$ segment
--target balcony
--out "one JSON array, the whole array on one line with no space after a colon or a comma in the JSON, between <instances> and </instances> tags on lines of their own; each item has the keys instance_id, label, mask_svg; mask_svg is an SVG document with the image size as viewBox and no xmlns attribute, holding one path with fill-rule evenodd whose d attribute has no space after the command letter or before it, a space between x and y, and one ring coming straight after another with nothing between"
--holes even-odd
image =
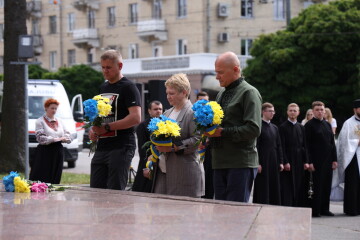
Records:
<instances>
[{"instance_id":1,"label":"balcony","mask_svg":"<svg viewBox=\"0 0 360 240\"><path fill-rule=\"evenodd\" d=\"M26 7L27 18L28 17L37 18L41 18L42 16L41 12L42 8L42 4L41 1L37 1L33 0L34 1L27 2Z\"/></svg>"},{"instance_id":2,"label":"balcony","mask_svg":"<svg viewBox=\"0 0 360 240\"><path fill-rule=\"evenodd\" d=\"M137 33L138 37L145 41L149 41L149 42L153 40L166 41L167 39L167 31L165 25L165 20L158 19L154 19L150 20L137 22Z\"/></svg>"},{"instance_id":3,"label":"balcony","mask_svg":"<svg viewBox=\"0 0 360 240\"><path fill-rule=\"evenodd\" d=\"M98 35L97 30L98 29L92 29L88 28L86 29L77 29L73 31L73 38L72 42L78 47L85 48L99 47L100 44Z\"/></svg>"},{"instance_id":4,"label":"balcony","mask_svg":"<svg viewBox=\"0 0 360 240\"><path fill-rule=\"evenodd\" d=\"M33 40L34 54L36 55L40 55L43 51L43 40L41 35L35 35L33 36Z\"/></svg>"},{"instance_id":5,"label":"balcony","mask_svg":"<svg viewBox=\"0 0 360 240\"><path fill-rule=\"evenodd\" d=\"M74 0L72 4L75 8L81 11L86 11L89 7L89 9L98 10L99 8L99 1L97 0Z\"/></svg>"}]
</instances>

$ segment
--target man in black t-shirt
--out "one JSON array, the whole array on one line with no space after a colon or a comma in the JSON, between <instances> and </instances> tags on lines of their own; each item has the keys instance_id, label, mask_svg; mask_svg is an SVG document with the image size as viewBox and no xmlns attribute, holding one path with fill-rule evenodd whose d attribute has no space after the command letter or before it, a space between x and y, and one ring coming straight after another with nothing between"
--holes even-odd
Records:
<instances>
[{"instance_id":1,"label":"man in black t-shirt","mask_svg":"<svg viewBox=\"0 0 360 240\"><path fill-rule=\"evenodd\" d=\"M101 66L104 77L107 81L102 84L100 88L100 95L109 99L112 106L112 111L105 119L101 127L93 126L89 132L89 136L92 141L97 141L97 148L91 162L91 172L90 187L124 190L127 184L129 169L136 147L134 132L134 127L141 122L141 105L140 94L135 84L123 76L121 72L123 66L121 54L114 50L107 50L101 57Z\"/></svg>"}]
</instances>

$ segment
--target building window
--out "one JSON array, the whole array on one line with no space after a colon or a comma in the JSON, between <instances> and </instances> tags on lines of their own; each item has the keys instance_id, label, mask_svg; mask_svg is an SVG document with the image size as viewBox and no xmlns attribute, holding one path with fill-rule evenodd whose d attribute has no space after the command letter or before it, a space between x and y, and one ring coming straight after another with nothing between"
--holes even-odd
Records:
<instances>
[{"instance_id":1,"label":"building window","mask_svg":"<svg viewBox=\"0 0 360 240\"><path fill-rule=\"evenodd\" d=\"M285 0L274 0L274 19L279 20L284 20L285 18Z\"/></svg>"},{"instance_id":2,"label":"building window","mask_svg":"<svg viewBox=\"0 0 360 240\"><path fill-rule=\"evenodd\" d=\"M138 52L138 44L130 44L129 47L129 53L128 55L130 59L134 59L139 57Z\"/></svg>"},{"instance_id":3,"label":"building window","mask_svg":"<svg viewBox=\"0 0 360 240\"><path fill-rule=\"evenodd\" d=\"M250 56L250 50L252 46L253 39L242 39L241 42L241 55L244 56Z\"/></svg>"},{"instance_id":4,"label":"building window","mask_svg":"<svg viewBox=\"0 0 360 240\"><path fill-rule=\"evenodd\" d=\"M88 63L93 63L96 56L95 55L95 50L97 49L93 48L89 48L87 52L87 59Z\"/></svg>"},{"instance_id":5,"label":"building window","mask_svg":"<svg viewBox=\"0 0 360 240\"><path fill-rule=\"evenodd\" d=\"M57 31L56 27L57 25L57 21L56 16L49 16L49 30L50 34L55 34Z\"/></svg>"},{"instance_id":6,"label":"building window","mask_svg":"<svg viewBox=\"0 0 360 240\"><path fill-rule=\"evenodd\" d=\"M116 7L108 7L108 26L110 27L114 27L116 23L115 8Z\"/></svg>"},{"instance_id":7,"label":"building window","mask_svg":"<svg viewBox=\"0 0 360 240\"><path fill-rule=\"evenodd\" d=\"M241 17L246 17L248 18L253 17L253 0L241 0Z\"/></svg>"},{"instance_id":8,"label":"building window","mask_svg":"<svg viewBox=\"0 0 360 240\"><path fill-rule=\"evenodd\" d=\"M0 0L0 8L4 8L4 0Z\"/></svg>"},{"instance_id":9,"label":"building window","mask_svg":"<svg viewBox=\"0 0 360 240\"><path fill-rule=\"evenodd\" d=\"M75 50L73 49L69 50L68 51L68 66L71 66L76 64L76 61Z\"/></svg>"},{"instance_id":10,"label":"building window","mask_svg":"<svg viewBox=\"0 0 360 240\"><path fill-rule=\"evenodd\" d=\"M4 24L0 24L0 41L3 41L4 39Z\"/></svg>"},{"instance_id":11,"label":"building window","mask_svg":"<svg viewBox=\"0 0 360 240\"><path fill-rule=\"evenodd\" d=\"M49 65L51 70L56 70L56 64L57 52L55 51L51 51L49 55L50 56L50 60Z\"/></svg>"},{"instance_id":12,"label":"building window","mask_svg":"<svg viewBox=\"0 0 360 240\"><path fill-rule=\"evenodd\" d=\"M75 28L75 13L69 13L68 16L68 31L70 32L74 30Z\"/></svg>"},{"instance_id":13,"label":"building window","mask_svg":"<svg viewBox=\"0 0 360 240\"><path fill-rule=\"evenodd\" d=\"M153 4L153 8L152 15L153 19L161 19L162 17L162 4L161 0L154 0Z\"/></svg>"},{"instance_id":14,"label":"building window","mask_svg":"<svg viewBox=\"0 0 360 240\"><path fill-rule=\"evenodd\" d=\"M177 42L177 55L182 55L187 54L187 40L182 39L178 39Z\"/></svg>"},{"instance_id":15,"label":"building window","mask_svg":"<svg viewBox=\"0 0 360 240\"><path fill-rule=\"evenodd\" d=\"M138 19L138 7L137 3L132 3L134 4L129 4L129 12L130 20L129 18L130 23L137 23Z\"/></svg>"},{"instance_id":16,"label":"building window","mask_svg":"<svg viewBox=\"0 0 360 240\"><path fill-rule=\"evenodd\" d=\"M89 10L88 15L88 28L92 28L91 29L95 28L95 11L93 10Z\"/></svg>"},{"instance_id":17,"label":"building window","mask_svg":"<svg viewBox=\"0 0 360 240\"><path fill-rule=\"evenodd\" d=\"M40 23L39 19L33 19L32 22L32 32L31 30L32 35L40 35Z\"/></svg>"},{"instance_id":18,"label":"building window","mask_svg":"<svg viewBox=\"0 0 360 240\"><path fill-rule=\"evenodd\" d=\"M155 46L157 45L153 46L152 50L153 54L153 57L161 57L162 55L162 47L160 46Z\"/></svg>"},{"instance_id":19,"label":"building window","mask_svg":"<svg viewBox=\"0 0 360 240\"><path fill-rule=\"evenodd\" d=\"M177 6L178 11L177 16L180 17L186 17L187 13L187 0L177 0L178 8Z\"/></svg>"}]
</instances>

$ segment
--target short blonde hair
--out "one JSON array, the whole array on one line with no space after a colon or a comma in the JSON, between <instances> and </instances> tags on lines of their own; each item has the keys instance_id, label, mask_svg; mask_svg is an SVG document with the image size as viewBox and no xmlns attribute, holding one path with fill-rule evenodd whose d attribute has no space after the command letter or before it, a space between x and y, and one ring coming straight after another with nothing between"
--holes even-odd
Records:
<instances>
[{"instance_id":1,"label":"short blonde hair","mask_svg":"<svg viewBox=\"0 0 360 240\"><path fill-rule=\"evenodd\" d=\"M187 98L190 94L191 88L190 83L187 77L187 75L182 73L178 73L171 76L165 83L165 87L170 87L174 88L179 92L186 91Z\"/></svg>"},{"instance_id":2,"label":"short blonde hair","mask_svg":"<svg viewBox=\"0 0 360 240\"><path fill-rule=\"evenodd\" d=\"M269 103L270 102L266 102L262 104L262 111L264 111L268 108L274 108L273 104Z\"/></svg>"},{"instance_id":3,"label":"short blonde hair","mask_svg":"<svg viewBox=\"0 0 360 240\"><path fill-rule=\"evenodd\" d=\"M313 109L317 106L323 106L325 109L325 104L323 102L319 101L314 101L312 104L312 109Z\"/></svg>"},{"instance_id":4,"label":"short blonde hair","mask_svg":"<svg viewBox=\"0 0 360 240\"><path fill-rule=\"evenodd\" d=\"M108 59L113 61L115 63L120 63L118 62L122 63L123 62L122 57L122 55L117 50L112 49L105 51L101 56L101 60L108 60Z\"/></svg>"},{"instance_id":5,"label":"short blonde hair","mask_svg":"<svg viewBox=\"0 0 360 240\"><path fill-rule=\"evenodd\" d=\"M299 104L294 103L290 103L287 108L288 109L291 107L297 107L299 111L300 109L298 105Z\"/></svg>"}]
</instances>

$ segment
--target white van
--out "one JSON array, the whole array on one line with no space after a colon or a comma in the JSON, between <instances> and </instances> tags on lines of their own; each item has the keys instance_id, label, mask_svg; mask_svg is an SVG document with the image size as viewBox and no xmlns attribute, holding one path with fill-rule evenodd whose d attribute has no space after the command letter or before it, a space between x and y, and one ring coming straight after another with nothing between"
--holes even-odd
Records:
<instances>
[{"instance_id":1,"label":"white van","mask_svg":"<svg viewBox=\"0 0 360 240\"><path fill-rule=\"evenodd\" d=\"M82 149L84 132L85 131L81 124L76 122L82 122L83 118L82 96L80 94L75 96L72 100L72 104L71 106L66 92L59 80L45 80L41 79L37 80L32 79L28 81L28 97L29 109L28 113L29 149L29 160L33 159L36 147L38 143L35 136L35 126L36 120L44 114L44 102L50 98L54 98L60 102L56 115L56 117L61 118L67 129L71 134L72 139L75 139L69 144L63 144L64 148L64 161L67 161L69 169L76 166L76 161L78 158L78 151Z\"/></svg>"}]
</instances>

